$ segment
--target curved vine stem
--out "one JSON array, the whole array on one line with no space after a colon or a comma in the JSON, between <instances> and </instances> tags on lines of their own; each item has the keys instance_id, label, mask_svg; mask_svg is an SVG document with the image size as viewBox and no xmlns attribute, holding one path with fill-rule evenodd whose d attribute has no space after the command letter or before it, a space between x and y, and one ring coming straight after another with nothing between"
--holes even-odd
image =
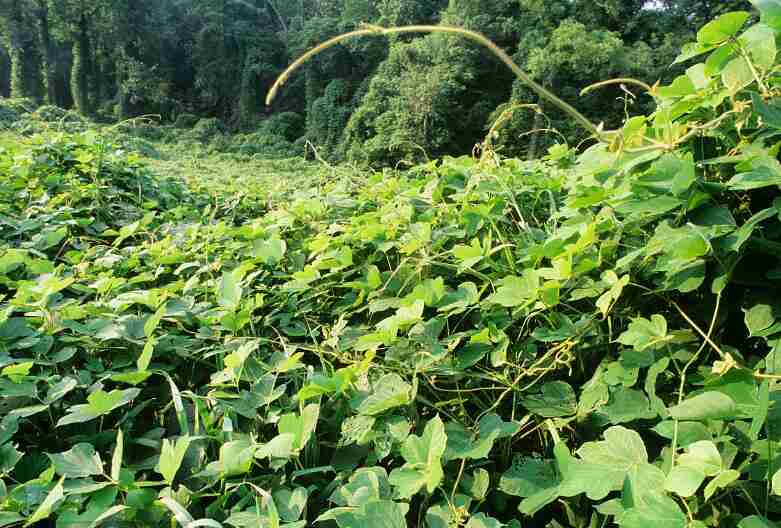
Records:
<instances>
[{"instance_id":1,"label":"curved vine stem","mask_svg":"<svg viewBox=\"0 0 781 528\"><path fill-rule=\"evenodd\" d=\"M283 85L288 81L291 75L307 61L322 52L351 38L367 36L383 36L399 34L420 33L442 33L461 36L477 43L486 48L511 70L515 75L543 99L551 103L571 117L581 126L590 133L601 140L608 141L612 134L602 130L572 106L536 82L515 63L510 56L493 42L482 34L462 28L451 26L416 25L386 28L367 24L363 29L356 30L331 38L305 53L296 60L279 76L267 95L266 104L270 105Z\"/></svg>"},{"instance_id":2,"label":"curved vine stem","mask_svg":"<svg viewBox=\"0 0 781 528\"><path fill-rule=\"evenodd\" d=\"M581 96L585 95L590 92L596 89L615 84L630 84L638 86L644 89L647 93L652 94L653 92L653 87L643 81L631 78L616 78L602 81L592 84L584 88L580 93Z\"/></svg>"}]
</instances>

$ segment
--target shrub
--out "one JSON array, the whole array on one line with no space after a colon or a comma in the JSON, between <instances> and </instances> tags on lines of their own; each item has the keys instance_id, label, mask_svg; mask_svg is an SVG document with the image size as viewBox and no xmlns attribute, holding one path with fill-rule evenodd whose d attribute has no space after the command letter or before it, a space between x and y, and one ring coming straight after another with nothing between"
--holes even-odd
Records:
<instances>
[{"instance_id":1,"label":"shrub","mask_svg":"<svg viewBox=\"0 0 781 528\"><path fill-rule=\"evenodd\" d=\"M22 99L0 98L0 128L6 129L11 128L13 124L19 120L22 116L24 114L31 112L35 110L35 103L29 99Z\"/></svg>"},{"instance_id":2,"label":"shrub","mask_svg":"<svg viewBox=\"0 0 781 528\"><path fill-rule=\"evenodd\" d=\"M301 132L304 126L304 118L299 114L292 112L282 112L273 115L261 122L257 130L260 133L282 138L288 141L293 141L302 135Z\"/></svg>"},{"instance_id":3,"label":"shrub","mask_svg":"<svg viewBox=\"0 0 781 528\"><path fill-rule=\"evenodd\" d=\"M205 118L199 120L189 132L187 135L192 139L203 142L207 142L212 139L225 133L226 127L218 118Z\"/></svg>"},{"instance_id":4,"label":"shrub","mask_svg":"<svg viewBox=\"0 0 781 528\"><path fill-rule=\"evenodd\" d=\"M175 121L174 126L179 129L189 129L194 127L198 123L199 119L198 117L192 114L188 113L183 113L178 115Z\"/></svg>"}]
</instances>

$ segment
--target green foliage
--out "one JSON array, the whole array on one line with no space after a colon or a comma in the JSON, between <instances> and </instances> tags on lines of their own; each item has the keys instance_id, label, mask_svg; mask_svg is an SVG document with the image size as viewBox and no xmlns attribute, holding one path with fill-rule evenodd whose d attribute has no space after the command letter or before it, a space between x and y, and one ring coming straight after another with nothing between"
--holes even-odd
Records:
<instances>
[{"instance_id":1,"label":"green foliage","mask_svg":"<svg viewBox=\"0 0 781 528\"><path fill-rule=\"evenodd\" d=\"M344 151L348 158L376 164L389 164L401 159L412 161L445 152L452 147L458 130L447 126L455 122L455 113L463 113L453 101L462 98L467 89L463 75L469 75L464 65L463 47L455 45L455 38L434 35L408 43L399 42L392 46L388 57L371 80L368 92L352 116L344 132ZM344 110L335 109L338 115L328 114L327 118L338 123L343 120Z\"/></svg>"},{"instance_id":2,"label":"green foliage","mask_svg":"<svg viewBox=\"0 0 781 528\"><path fill-rule=\"evenodd\" d=\"M167 159L145 161L94 133L3 137L0 164L6 176L0 188L0 519L5 524L160 526L307 526L315 522L349 528L552 526L646 528L772 527L781 510L778 454L781 450L781 309L777 303L781 263L781 218L776 30L739 14L727 14L707 26L678 58L681 63L701 58L670 84L653 88L654 111L627 119L607 143L596 143L580 153L558 144L541 160L445 158L403 171L374 172L289 161L237 161L229 154L207 157L184 142L164 146ZM192 136L231 143L217 120L202 120ZM302 118L291 115L260 125L266 135L294 130ZM762 19L774 23L775 3L760 3Z\"/></svg>"},{"instance_id":3,"label":"green foliage","mask_svg":"<svg viewBox=\"0 0 781 528\"><path fill-rule=\"evenodd\" d=\"M0 126L4 129L11 128L15 123L19 121L23 114L33 111L35 108L35 104L32 100L26 99L0 99Z\"/></svg>"},{"instance_id":4,"label":"green foliage","mask_svg":"<svg viewBox=\"0 0 781 528\"><path fill-rule=\"evenodd\" d=\"M187 132L187 136L195 140L202 142L206 142L224 134L226 130L225 126L218 118L205 118L199 120L192 129Z\"/></svg>"},{"instance_id":5,"label":"green foliage","mask_svg":"<svg viewBox=\"0 0 781 528\"><path fill-rule=\"evenodd\" d=\"M188 113L183 113L177 116L174 124L175 128L180 129L187 129L192 128L198 123L199 119L196 115Z\"/></svg>"}]
</instances>

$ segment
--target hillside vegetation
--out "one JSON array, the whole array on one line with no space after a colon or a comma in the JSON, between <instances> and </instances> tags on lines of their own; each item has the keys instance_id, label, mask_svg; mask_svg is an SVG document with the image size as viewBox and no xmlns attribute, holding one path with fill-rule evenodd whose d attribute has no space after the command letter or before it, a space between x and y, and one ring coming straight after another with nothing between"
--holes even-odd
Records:
<instances>
[{"instance_id":1,"label":"hillside vegetation","mask_svg":"<svg viewBox=\"0 0 781 528\"><path fill-rule=\"evenodd\" d=\"M561 142L533 161L500 157L490 136L477 156L445 157L402 170L370 169L207 148L202 137L220 125L158 127L138 122L102 128L66 111L3 100L0 148L0 526L117 527L531 528L778 528L781 517L781 114L781 79L776 42L781 29L781 3L758 0L758 12L732 11L707 22L676 59L685 73L644 93L654 108L576 149Z\"/></svg>"}]
</instances>

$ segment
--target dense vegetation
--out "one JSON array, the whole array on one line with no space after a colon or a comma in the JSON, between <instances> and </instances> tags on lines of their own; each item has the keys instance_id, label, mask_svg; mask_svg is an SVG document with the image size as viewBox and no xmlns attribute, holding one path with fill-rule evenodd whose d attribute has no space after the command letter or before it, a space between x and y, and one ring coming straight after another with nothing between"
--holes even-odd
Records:
<instances>
[{"instance_id":1,"label":"dense vegetation","mask_svg":"<svg viewBox=\"0 0 781 528\"><path fill-rule=\"evenodd\" d=\"M705 24L674 60L683 73L669 82L647 86L648 114L635 113L578 148L563 142L545 148L538 160L503 159L491 134L474 156L446 157L400 171L258 157L252 133L226 137L219 119L187 119L162 127L141 121L108 126L32 98L2 100L0 146L0 526L114 527L176 526L188 527L579 528L777 528L781 510L781 64L778 59L781 1L756 0L757 12L730 11ZM401 75L400 65L414 56L443 97L487 99L451 82L462 64L483 64L474 48L437 37L395 41L363 99L394 98L399 115L417 119L389 89L424 86ZM381 131L355 128L386 119L359 109L346 118L345 135L367 133L369 159ZM311 116L285 112L263 122L293 145L296 126L308 126ZM583 33L572 23L561 23L562 39L576 43ZM337 69L348 58L317 56L316 67ZM566 67L565 48L539 54ZM355 41L366 54L381 40ZM464 108L442 107L463 123Z\"/></svg>"},{"instance_id":2,"label":"dense vegetation","mask_svg":"<svg viewBox=\"0 0 781 528\"><path fill-rule=\"evenodd\" d=\"M468 154L503 110L522 104L541 104L541 113L517 108L495 143L507 153L535 157L559 138L551 131L556 128L574 146L584 137L569 121L516 82L498 62L487 59L476 46L449 36L353 41L318 57L269 110L261 102L276 75L295 57L311 46L365 22L384 26L443 22L483 32L505 49L538 81L585 110L587 116L612 128L621 125L628 105L634 113L652 110L650 99L628 95L618 84L594 91L578 100L580 91L592 83L618 76L632 76L649 83L670 81L683 70L669 67L682 43L693 39L698 27L723 12L750 8L748 0L138 0L0 0L0 95L33 99L110 120L158 113L165 123L187 123L200 118L215 118L232 131L266 134L257 123L281 113L299 153L307 140L327 159L353 159L381 165L420 161L446 154Z\"/></svg>"}]
</instances>

